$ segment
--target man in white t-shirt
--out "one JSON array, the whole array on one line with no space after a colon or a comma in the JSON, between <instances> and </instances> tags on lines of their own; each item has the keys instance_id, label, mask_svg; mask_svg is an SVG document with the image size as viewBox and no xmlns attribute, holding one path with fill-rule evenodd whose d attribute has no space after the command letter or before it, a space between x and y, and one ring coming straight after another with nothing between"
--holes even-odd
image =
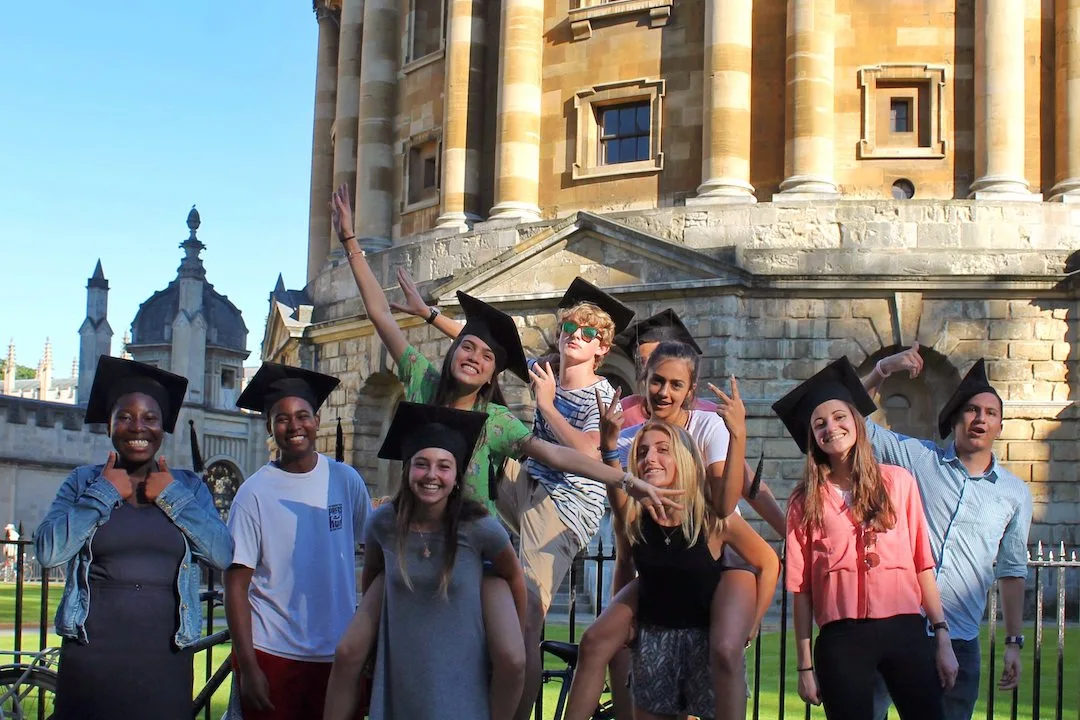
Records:
<instances>
[{"instance_id":1,"label":"man in white t-shirt","mask_svg":"<svg viewBox=\"0 0 1080 720\"><path fill-rule=\"evenodd\" d=\"M232 640L240 703L245 720L297 720L321 717L335 648L356 608L354 545L362 539L370 502L365 483L354 469L318 453L315 444L320 421L319 409L339 381L335 378L294 367L265 362L236 403L241 408L262 411L279 451L279 458L259 469L241 485L233 501L228 522L236 547L232 563L225 575L226 609Z\"/></svg>"}]
</instances>

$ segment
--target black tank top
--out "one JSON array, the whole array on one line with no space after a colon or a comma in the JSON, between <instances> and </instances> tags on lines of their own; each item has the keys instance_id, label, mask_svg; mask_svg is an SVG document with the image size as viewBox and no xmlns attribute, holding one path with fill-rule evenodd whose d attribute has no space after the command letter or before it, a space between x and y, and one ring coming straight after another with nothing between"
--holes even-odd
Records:
<instances>
[{"instance_id":1,"label":"black tank top","mask_svg":"<svg viewBox=\"0 0 1080 720\"><path fill-rule=\"evenodd\" d=\"M641 524L643 539L632 546L633 559L639 576L639 594L637 618L641 624L665 628L705 628L709 626L711 601L722 570L722 562L712 557L704 532L689 548L680 527L664 528L656 524L647 513L643 513Z\"/></svg>"}]
</instances>

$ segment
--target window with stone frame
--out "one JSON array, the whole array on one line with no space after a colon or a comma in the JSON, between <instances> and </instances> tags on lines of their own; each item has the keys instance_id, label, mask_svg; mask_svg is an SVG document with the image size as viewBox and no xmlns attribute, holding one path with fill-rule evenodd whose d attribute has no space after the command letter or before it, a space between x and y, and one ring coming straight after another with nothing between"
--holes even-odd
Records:
<instances>
[{"instance_id":1,"label":"window with stone frame","mask_svg":"<svg viewBox=\"0 0 1080 720\"><path fill-rule=\"evenodd\" d=\"M665 84L663 80L637 79L599 85L578 91L574 99L576 118L575 159L571 173L574 179L658 172L663 169L663 154L661 150L661 121Z\"/></svg>"},{"instance_id":2,"label":"window with stone frame","mask_svg":"<svg viewBox=\"0 0 1080 720\"><path fill-rule=\"evenodd\" d=\"M943 135L943 94L947 69L939 66L891 64L859 68L858 75L862 98L861 136L858 145L859 159L931 158L938 159L945 157L945 141Z\"/></svg>"},{"instance_id":3,"label":"window with stone frame","mask_svg":"<svg viewBox=\"0 0 1080 720\"><path fill-rule=\"evenodd\" d=\"M405 62L411 62L425 57L442 49L445 36L445 0L410 0L408 55Z\"/></svg>"},{"instance_id":4,"label":"window with stone frame","mask_svg":"<svg viewBox=\"0 0 1080 720\"><path fill-rule=\"evenodd\" d=\"M404 183L405 211L426 207L438 203L440 195L439 183L440 171L439 165L440 145L438 137L429 134L413 138L408 143L404 153L405 162Z\"/></svg>"}]
</instances>

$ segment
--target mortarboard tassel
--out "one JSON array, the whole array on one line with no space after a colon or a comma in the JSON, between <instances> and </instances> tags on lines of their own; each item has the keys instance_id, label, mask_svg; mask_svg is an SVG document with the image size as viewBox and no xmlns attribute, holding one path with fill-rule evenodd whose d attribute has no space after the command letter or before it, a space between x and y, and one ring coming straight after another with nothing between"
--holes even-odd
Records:
<instances>
[{"instance_id":1,"label":"mortarboard tassel","mask_svg":"<svg viewBox=\"0 0 1080 720\"><path fill-rule=\"evenodd\" d=\"M760 490L762 480L763 460L763 454L759 459L754 476L751 483L747 496L751 500L756 498Z\"/></svg>"},{"instance_id":2,"label":"mortarboard tassel","mask_svg":"<svg viewBox=\"0 0 1080 720\"><path fill-rule=\"evenodd\" d=\"M189 420L189 436L193 471L198 474L204 472L204 466L198 442L198 440L193 420Z\"/></svg>"},{"instance_id":3,"label":"mortarboard tassel","mask_svg":"<svg viewBox=\"0 0 1080 720\"><path fill-rule=\"evenodd\" d=\"M338 462L344 462L344 444L343 431L340 416L337 420L335 451L335 460Z\"/></svg>"}]
</instances>

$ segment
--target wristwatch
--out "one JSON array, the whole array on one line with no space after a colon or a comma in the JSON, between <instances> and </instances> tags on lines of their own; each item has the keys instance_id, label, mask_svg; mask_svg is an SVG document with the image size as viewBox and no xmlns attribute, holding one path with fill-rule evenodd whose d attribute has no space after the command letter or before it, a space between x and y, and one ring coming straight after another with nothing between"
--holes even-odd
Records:
<instances>
[{"instance_id":1,"label":"wristwatch","mask_svg":"<svg viewBox=\"0 0 1080 720\"><path fill-rule=\"evenodd\" d=\"M937 633L937 631L942 630L949 633L949 624L945 621L940 621L942 622L932 623L931 628L932 632Z\"/></svg>"},{"instance_id":2,"label":"wristwatch","mask_svg":"<svg viewBox=\"0 0 1080 720\"><path fill-rule=\"evenodd\" d=\"M1024 645L1024 635L1006 635L1004 642L1007 645L1013 644L1018 646L1019 649L1023 649Z\"/></svg>"},{"instance_id":3,"label":"wristwatch","mask_svg":"<svg viewBox=\"0 0 1080 720\"><path fill-rule=\"evenodd\" d=\"M626 471L618 484L619 488L628 494L634 483L635 477L630 473Z\"/></svg>"}]
</instances>

